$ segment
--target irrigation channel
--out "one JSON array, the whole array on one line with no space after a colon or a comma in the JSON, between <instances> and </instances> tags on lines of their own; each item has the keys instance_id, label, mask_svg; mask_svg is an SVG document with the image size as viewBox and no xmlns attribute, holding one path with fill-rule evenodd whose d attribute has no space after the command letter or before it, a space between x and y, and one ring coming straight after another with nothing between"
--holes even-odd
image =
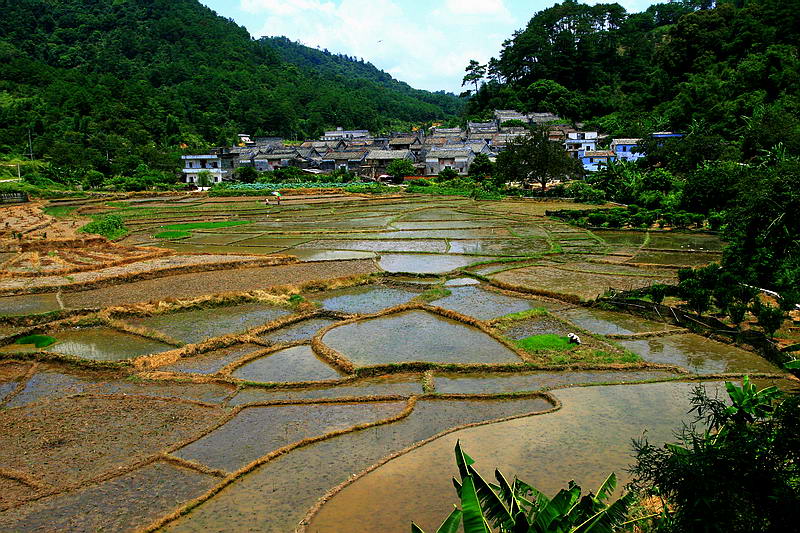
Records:
<instances>
[{"instance_id":1,"label":"irrigation channel","mask_svg":"<svg viewBox=\"0 0 800 533\"><path fill-rule=\"evenodd\" d=\"M70 219L113 213L121 215L130 233L115 243L69 235L59 240L36 237L42 226L64 222L46 216L26 230L27 246L5 246L0 263L0 531L407 531L411 520L432 529L452 508L452 449L457 438L480 464L518 476L551 494L573 479L589 487L613 470L625 481L631 458L631 440L646 433L651 442L666 442L687 417L690 389L700 383L714 390L747 374L794 391L798 383L755 352L716 341L660 321L651 321L589 305L609 288L635 288L675 281L677 269L718 259L722 242L706 233L587 231L545 217L546 209L584 208L571 203L528 201L477 202L462 198L410 196L375 197L322 194L286 197L279 207L259 199L176 196L134 197L113 202L75 201L60 204L59 217ZM568 332L581 336L581 346L566 343ZM30 206L21 220L39 220Z\"/></svg>"}]
</instances>

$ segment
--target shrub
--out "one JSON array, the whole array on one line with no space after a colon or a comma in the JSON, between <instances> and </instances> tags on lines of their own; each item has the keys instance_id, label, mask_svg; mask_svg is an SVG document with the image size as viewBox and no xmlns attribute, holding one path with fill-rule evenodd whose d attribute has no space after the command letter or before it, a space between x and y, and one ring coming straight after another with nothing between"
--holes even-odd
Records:
<instances>
[{"instance_id":1,"label":"shrub","mask_svg":"<svg viewBox=\"0 0 800 533\"><path fill-rule=\"evenodd\" d=\"M95 217L91 222L83 226L79 231L90 234L97 234L112 240L119 238L127 234L127 229L122 218L118 215L112 214L108 214Z\"/></svg>"},{"instance_id":2,"label":"shrub","mask_svg":"<svg viewBox=\"0 0 800 533\"><path fill-rule=\"evenodd\" d=\"M451 168L445 168L439 172L438 177L438 181L447 181L452 180L459 177L459 175L457 171Z\"/></svg>"},{"instance_id":3,"label":"shrub","mask_svg":"<svg viewBox=\"0 0 800 533\"><path fill-rule=\"evenodd\" d=\"M775 386L759 390L745 377L741 387L726 382L729 401L710 397L702 386L697 387L691 400L696 417L695 424L685 426L678 436L679 441L658 448L643 440L635 442L636 464L632 469L634 477L632 488L657 496L669 504L657 530L667 532L701 531L711 533L778 532L795 530L800 518L800 474L797 466L800 462L800 397L784 398Z\"/></svg>"},{"instance_id":4,"label":"shrub","mask_svg":"<svg viewBox=\"0 0 800 533\"><path fill-rule=\"evenodd\" d=\"M591 203L602 203L605 199L605 192L599 189L595 189L589 184L582 181L578 181L567 186L564 191L565 196L572 197L578 202Z\"/></svg>"}]
</instances>

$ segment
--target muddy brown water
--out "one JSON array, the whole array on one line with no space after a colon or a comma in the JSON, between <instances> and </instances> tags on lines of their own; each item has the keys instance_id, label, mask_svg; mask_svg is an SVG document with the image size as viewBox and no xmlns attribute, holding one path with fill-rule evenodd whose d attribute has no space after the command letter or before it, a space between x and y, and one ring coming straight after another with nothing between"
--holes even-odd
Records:
<instances>
[{"instance_id":1,"label":"muddy brown water","mask_svg":"<svg viewBox=\"0 0 800 533\"><path fill-rule=\"evenodd\" d=\"M247 407L233 419L211 433L175 452L177 456L216 468L232 472L260 457L289 444L312 437L364 423L390 418L405 409L405 402L375 402L369 403L303 405L281 405L266 407Z\"/></svg>"},{"instance_id":2,"label":"muddy brown water","mask_svg":"<svg viewBox=\"0 0 800 533\"><path fill-rule=\"evenodd\" d=\"M242 390L227 403L232 406L249 403L282 400L337 398L376 396L406 396L423 394L421 375L392 374L378 377L360 379L356 381L334 386L329 386L322 388L296 388L286 389L264 388L247 388Z\"/></svg>"},{"instance_id":3,"label":"muddy brown water","mask_svg":"<svg viewBox=\"0 0 800 533\"><path fill-rule=\"evenodd\" d=\"M0 316L19 316L44 313L57 310L61 308L54 293L48 294L37 294L14 296L0 297Z\"/></svg>"},{"instance_id":4,"label":"muddy brown water","mask_svg":"<svg viewBox=\"0 0 800 533\"><path fill-rule=\"evenodd\" d=\"M318 381L336 379L343 375L318 358L308 344L280 350L254 360L236 369L231 375L236 378L254 382L285 382Z\"/></svg>"},{"instance_id":5,"label":"muddy brown water","mask_svg":"<svg viewBox=\"0 0 800 533\"><path fill-rule=\"evenodd\" d=\"M264 303L253 302L232 306L194 310L171 313L149 317L127 319L130 323L163 332L173 338L188 343L196 343L205 339L227 334L241 332L269 322L292 313L288 308L275 307Z\"/></svg>"},{"instance_id":6,"label":"muddy brown water","mask_svg":"<svg viewBox=\"0 0 800 533\"><path fill-rule=\"evenodd\" d=\"M81 358L102 361L115 361L135 358L139 356L162 352L174 348L158 341L122 332L109 328L101 327L60 331L52 334L56 338L57 342L45 348L46 350L75 356Z\"/></svg>"},{"instance_id":7,"label":"muddy brown water","mask_svg":"<svg viewBox=\"0 0 800 533\"><path fill-rule=\"evenodd\" d=\"M695 334L684 334L640 340L630 340L618 341L620 345L640 355L645 361L677 365L699 374L705 374L727 372L780 372L780 369L759 355L733 346L717 342Z\"/></svg>"},{"instance_id":8,"label":"muddy brown water","mask_svg":"<svg viewBox=\"0 0 800 533\"><path fill-rule=\"evenodd\" d=\"M637 316L594 308L575 308L555 313L582 328L595 334L608 335L628 335L636 333L665 331L671 329L676 327L666 323L647 320Z\"/></svg>"},{"instance_id":9,"label":"muddy brown water","mask_svg":"<svg viewBox=\"0 0 800 533\"><path fill-rule=\"evenodd\" d=\"M511 296L473 286L465 287L451 287L449 296L431 302L431 305L455 311L482 320L487 320L513 313L525 311L535 308L536 304L531 300Z\"/></svg>"},{"instance_id":10,"label":"muddy brown water","mask_svg":"<svg viewBox=\"0 0 800 533\"><path fill-rule=\"evenodd\" d=\"M393 307L408 302L420 293L402 289L379 286L358 286L308 295L310 299L320 302L324 309L339 311L346 313L361 314L373 314L383 309Z\"/></svg>"},{"instance_id":11,"label":"muddy brown water","mask_svg":"<svg viewBox=\"0 0 800 533\"><path fill-rule=\"evenodd\" d=\"M471 264L489 260L491 257L478 256L439 255L435 254L420 254L382 253L380 257L379 264L381 268L388 272L413 273L429 273L438 274L452 271L456 269L465 267Z\"/></svg>"},{"instance_id":12,"label":"muddy brown water","mask_svg":"<svg viewBox=\"0 0 800 533\"><path fill-rule=\"evenodd\" d=\"M622 486L629 478L626 469L631 462L631 439L639 437L645 432L652 443L671 442L674 430L686 420L692 384L669 383L568 389L554 392L563 403L563 408L556 413L519 419L460 431L446 436L391 461L347 487L324 506L309 527L309 532L339 532L341 524L347 524L350 530L368 533L407 531L412 520L426 530L435 530L450 511L457 498L450 479L457 473L453 456L454 443L459 439L465 451L476 460L476 466L486 479L493 479L493 469L498 468L510 479L515 475L551 496L573 478L586 490L595 490L609 472L616 472Z\"/></svg>"},{"instance_id":13,"label":"muddy brown water","mask_svg":"<svg viewBox=\"0 0 800 533\"><path fill-rule=\"evenodd\" d=\"M635 255L631 262L638 263L689 266L699 266L706 265L713 262L718 262L722 259L720 254L716 254L700 252L671 252L649 251L642 251Z\"/></svg>"},{"instance_id":14,"label":"muddy brown water","mask_svg":"<svg viewBox=\"0 0 800 533\"><path fill-rule=\"evenodd\" d=\"M414 310L343 325L334 328L323 336L322 342L340 352L357 366L365 366L415 361L426 361L446 363L512 363L521 361L514 352L482 331L422 310Z\"/></svg>"},{"instance_id":15,"label":"muddy brown water","mask_svg":"<svg viewBox=\"0 0 800 533\"><path fill-rule=\"evenodd\" d=\"M450 394L499 394L526 391L533 391L544 390L578 384L607 383L619 383L665 379L677 377L674 373L658 371L561 371L557 372L497 373L472 374L468 375L458 374L436 374L434 380L436 392Z\"/></svg>"},{"instance_id":16,"label":"muddy brown water","mask_svg":"<svg viewBox=\"0 0 800 533\"><path fill-rule=\"evenodd\" d=\"M301 448L272 460L239 480L233 485L166 528L165 531L187 532L194 531L239 531L254 530L273 533L292 531L311 505L331 488L390 454L456 426L543 411L550 409L552 405L541 399L519 399L515 400L421 400L409 416L396 422L346 434ZM356 525L343 527L341 522L338 531L360 531ZM408 531L408 525L401 530Z\"/></svg>"}]
</instances>

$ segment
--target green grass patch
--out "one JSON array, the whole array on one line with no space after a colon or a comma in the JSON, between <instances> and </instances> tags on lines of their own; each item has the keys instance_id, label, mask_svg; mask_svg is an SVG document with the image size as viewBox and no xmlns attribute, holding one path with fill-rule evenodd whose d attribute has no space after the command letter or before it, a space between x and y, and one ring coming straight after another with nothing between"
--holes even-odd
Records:
<instances>
[{"instance_id":1,"label":"green grass patch","mask_svg":"<svg viewBox=\"0 0 800 533\"><path fill-rule=\"evenodd\" d=\"M208 229L232 227L249 224L252 222L250 221L246 221L238 220L236 221L203 222L176 224L168 225L164 226L164 229L169 230L183 231L197 229Z\"/></svg>"},{"instance_id":2,"label":"green grass patch","mask_svg":"<svg viewBox=\"0 0 800 533\"><path fill-rule=\"evenodd\" d=\"M567 350L575 346L569 342L568 337L552 334L542 334L525 338L517 341L517 345L529 352L546 351L562 351Z\"/></svg>"},{"instance_id":3,"label":"green grass patch","mask_svg":"<svg viewBox=\"0 0 800 533\"><path fill-rule=\"evenodd\" d=\"M531 309L508 314L495 319L495 323L508 323L526 320L532 318L536 318L549 315L549 312L543 306Z\"/></svg>"},{"instance_id":4,"label":"green grass patch","mask_svg":"<svg viewBox=\"0 0 800 533\"><path fill-rule=\"evenodd\" d=\"M77 208L76 206L51 206L45 208L44 211L45 214L56 217L70 217Z\"/></svg>"},{"instance_id":5,"label":"green grass patch","mask_svg":"<svg viewBox=\"0 0 800 533\"><path fill-rule=\"evenodd\" d=\"M39 348L43 348L51 345L58 341L53 337L45 335L29 335L20 338L15 341L15 344L32 344Z\"/></svg>"},{"instance_id":6,"label":"green grass patch","mask_svg":"<svg viewBox=\"0 0 800 533\"><path fill-rule=\"evenodd\" d=\"M451 291L443 287L433 287L428 289L419 295L419 296L416 298L425 302L432 302L439 299L444 298L451 295Z\"/></svg>"},{"instance_id":7,"label":"green grass patch","mask_svg":"<svg viewBox=\"0 0 800 533\"><path fill-rule=\"evenodd\" d=\"M162 239L169 239L167 240L176 239L181 239L190 237L192 233L185 231L176 231L165 231L155 234L153 238Z\"/></svg>"},{"instance_id":8,"label":"green grass patch","mask_svg":"<svg viewBox=\"0 0 800 533\"><path fill-rule=\"evenodd\" d=\"M93 217L93 221L80 228L80 232L92 234L97 234L105 237L111 240L125 236L128 232L121 217L117 215L110 214Z\"/></svg>"}]
</instances>

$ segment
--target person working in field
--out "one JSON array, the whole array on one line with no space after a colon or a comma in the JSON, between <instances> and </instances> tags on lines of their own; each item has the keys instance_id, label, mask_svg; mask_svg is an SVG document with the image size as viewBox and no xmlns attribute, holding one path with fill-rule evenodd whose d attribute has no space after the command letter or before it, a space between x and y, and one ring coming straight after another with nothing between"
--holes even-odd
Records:
<instances>
[{"instance_id":1,"label":"person working in field","mask_svg":"<svg viewBox=\"0 0 800 533\"><path fill-rule=\"evenodd\" d=\"M278 205L280 205L281 193L277 191L275 191L270 194L276 199L277 206ZM268 197L266 198L265 199L265 205L269 205L269 197Z\"/></svg>"}]
</instances>

